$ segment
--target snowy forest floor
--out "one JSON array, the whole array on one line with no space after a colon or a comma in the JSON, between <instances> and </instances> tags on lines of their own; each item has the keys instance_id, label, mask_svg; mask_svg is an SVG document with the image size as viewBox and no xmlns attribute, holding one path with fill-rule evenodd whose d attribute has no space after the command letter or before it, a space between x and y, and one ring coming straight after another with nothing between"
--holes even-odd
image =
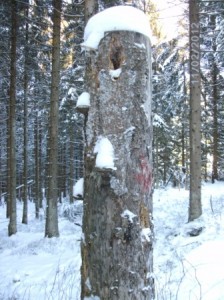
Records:
<instances>
[{"instance_id":1,"label":"snowy forest floor","mask_svg":"<svg viewBox=\"0 0 224 300\"><path fill-rule=\"evenodd\" d=\"M203 214L201 218L195 222L187 223L188 215L188 204L189 192L184 189L172 188L154 190L154 216L155 234L154 257L154 271L156 286L156 294L157 300L224 300L224 182L218 182L214 184L207 183L202 185L202 194ZM29 225L21 224L22 204L18 201L18 233L12 237L7 236L8 221L5 217L6 205L0 205L0 300L80 300L80 268L81 264L80 243L82 232L81 228L82 210L82 201L76 201L72 208L64 202L59 208L59 220L60 238L44 239L44 210L39 221L35 219L34 203L29 203Z\"/></svg>"}]
</instances>

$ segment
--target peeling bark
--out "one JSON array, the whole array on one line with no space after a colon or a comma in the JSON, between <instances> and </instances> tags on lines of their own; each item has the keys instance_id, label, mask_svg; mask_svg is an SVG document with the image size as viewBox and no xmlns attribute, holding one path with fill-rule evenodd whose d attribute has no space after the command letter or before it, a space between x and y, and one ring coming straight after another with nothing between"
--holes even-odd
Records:
<instances>
[{"instance_id":1,"label":"peeling bark","mask_svg":"<svg viewBox=\"0 0 224 300\"><path fill-rule=\"evenodd\" d=\"M97 52L87 52L86 79L86 89L90 94L91 103L85 128L86 143L85 158L84 208L83 227L84 235L82 243L82 292L81 299L95 296L102 300L115 299L130 300L153 299L154 291L152 273L152 242L153 236L152 213L152 164L151 149L152 135L151 112L151 75L150 46L148 38L139 33L123 31L107 33L101 42ZM99 135L108 138L114 148L115 158L115 169L106 168L102 169L96 167L94 149Z\"/></svg>"}]
</instances>

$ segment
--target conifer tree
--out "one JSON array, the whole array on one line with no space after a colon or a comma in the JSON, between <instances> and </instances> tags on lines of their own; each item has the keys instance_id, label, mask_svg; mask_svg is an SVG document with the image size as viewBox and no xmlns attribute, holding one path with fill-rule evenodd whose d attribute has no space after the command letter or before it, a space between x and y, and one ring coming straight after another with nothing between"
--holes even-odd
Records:
<instances>
[{"instance_id":1,"label":"conifer tree","mask_svg":"<svg viewBox=\"0 0 224 300\"><path fill-rule=\"evenodd\" d=\"M51 85L50 107L49 126L49 141L48 148L49 146L48 167L48 182L47 205L47 211L45 231L45 236L50 238L59 236L58 223L58 180L57 176L58 166L58 135L59 97L60 70L60 38L61 22L61 18L62 0L53 0L53 27L52 60Z\"/></svg>"}]
</instances>

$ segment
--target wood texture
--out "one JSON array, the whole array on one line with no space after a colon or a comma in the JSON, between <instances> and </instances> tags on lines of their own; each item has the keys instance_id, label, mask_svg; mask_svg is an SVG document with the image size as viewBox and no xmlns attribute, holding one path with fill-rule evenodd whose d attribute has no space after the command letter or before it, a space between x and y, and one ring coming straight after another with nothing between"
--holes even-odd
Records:
<instances>
[{"instance_id":1,"label":"wood texture","mask_svg":"<svg viewBox=\"0 0 224 300\"><path fill-rule=\"evenodd\" d=\"M87 52L86 79L86 89L91 95L91 104L85 129L86 144L85 161L84 208L83 227L84 235L82 243L82 299L93 296L102 300L114 299L131 300L152 299L154 292L152 274L152 244L153 236L152 213L152 164L151 149L152 135L151 112L151 78L150 43L148 38L138 33L121 31L107 33L100 44L98 52ZM95 167L95 160L94 147L99 136L108 138L114 148L116 169L105 168L101 169ZM111 71L122 68L119 76L114 78Z\"/></svg>"}]
</instances>

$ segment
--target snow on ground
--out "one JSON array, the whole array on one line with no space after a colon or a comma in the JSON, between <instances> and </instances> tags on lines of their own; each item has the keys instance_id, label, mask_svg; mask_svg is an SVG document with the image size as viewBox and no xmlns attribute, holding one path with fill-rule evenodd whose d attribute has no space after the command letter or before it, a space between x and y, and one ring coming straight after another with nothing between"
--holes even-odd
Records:
<instances>
[{"instance_id":1,"label":"snow on ground","mask_svg":"<svg viewBox=\"0 0 224 300\"><path fill-rule=\"evenodd\" d=\"M154 269L157 300L224 300L224 294L224 183L218 182L214 184L207 183L202 186L203 215L197 222L187 223L188 215L188 193L185 189L171 188L155 190L154 195L154 222L155 228ZM81 257L80 250L82 201L76 201L71 211L69 204L65 203L59 206L60 216L59 220L60 238L44 239L44 218L35 221L34 203L29 203L29 225L20 224L22 209L22 204L18 202L18 233L8 238L7 233L8 221L5 217L5 205L0 206L0 300L41 300L80 300L80 275ZM198 236L189 236L193 228L203 230Z\"/></svg>"},{"instance_id":2,"label":"snow on ground","mask_svg":"<svg viewBox=\"0 0 224 300\"><path fill-rule=\"evenodd\" d=\"M25 225L18 222L18 232L15 236L7 237L7 231L8 222L5 218L5 206L0 206L0 300L19 299L29 300L41 300L50 299L48 300L80 299L80 269L81 261L80 250L81 228L80 224L81 220L80 207L82 201L77 201L75 204L76 215L72 223L66 218L61 215L59 225L60 237L49 239L44 237L44 219L39 220L35 220L34 204L29 202L29 225ZM18 213L18 220L21 220L22 209L22 205L19 201L17 205ZM63 210L67 211L64 206Z\"/></svg>"},{"instance_id":3,"label":"snow on ground","mask_svg":"<svg viewBox=\"0 0 224 300\"><path fill-rule=\"evenodd\" d=\"M154 194L154 215L155 235L154 258L154 269L156 285L157 300L166 300L170 299L181 300L224 300L224 256L220 255L224 253L224 182L218 182L214 184L206 183L202 187L203 216L198 220L188 224L188 192L184 189L175 189L171 188L160 190L156 190ZM200 229L202 228L202 232L197 236L189 236L193 228Z\"/></svg>"}]
</instances>

